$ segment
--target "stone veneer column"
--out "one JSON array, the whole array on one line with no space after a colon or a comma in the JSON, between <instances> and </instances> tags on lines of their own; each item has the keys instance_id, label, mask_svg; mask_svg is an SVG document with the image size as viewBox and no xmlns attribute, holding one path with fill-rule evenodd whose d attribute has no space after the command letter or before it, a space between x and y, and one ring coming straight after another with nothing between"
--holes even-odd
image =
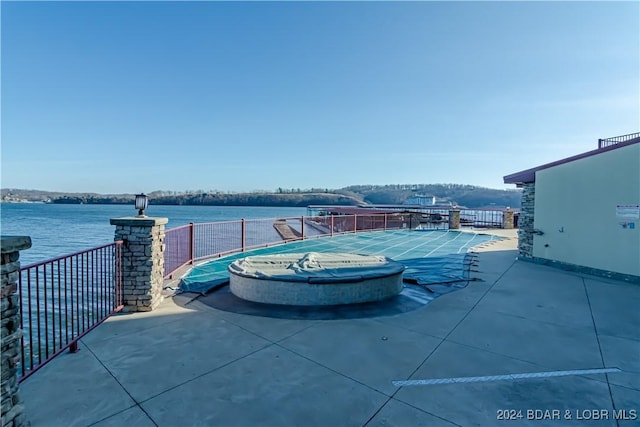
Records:
<instances>
[{"instance_id":1,"label":"stone veneer column","mask_svg":"<svg viewBox=\"0 0 640 427\"><path fill-rule=\"evenodd\" d=\"M521 206L521 212L518 221L518 240L519 257L526 258L533 258L533 238L534 222L535 200L535 183L525 183L523 186Z\"/></svg>"},{"instance_id":2,"label":"stone veneer column","mask_svg":"<svg viewBox=\"0 0 640 427\"><path fill-rule=\"evenodd\" d=\"M460 227L460 210L456 209L449 211L449 229L459 229Z\"/></svg>"},{"instance_id":3,"label":"stone veneer column","mask_svg":"<svg viewBox=\"0 0 640 427\"><path fill-rule=\"evenodd\" d=\"M18 377L18 364L20 360L20 340L22 333L20 326L20 310L17 284L20 268L19 251L31 248L31 238L26 236L2 236L0 247L1 265L0 269L1 285L1 395L1 425L7 427L29 426L19 394Z\"/></svg>"},{"instance_id":4,"label":"stone veneer column","mask_svg":"<svg viewBox=\"0 0 640 427\"><path fill-rule=\"evenodd\" d=\"M123 293L124 312L150 311L156 308L163 300L162 293L164 278L164 246L165 230L164 225L168 222L168 218L136 217L112 218L109 223L116 226L115 235L115 240L121 240L125 242L122 249Z\"/></svg>"},{"instance_id":5,"label":"stone veneer column","mask_svg":"<svg viewBox=\"0 0 640 427\"><path fill-rule=\"evenodd\" d=\"M508 209L503 212L503 223L502 225L503 229L513 229L514 227L514 211L510 209Z\"/></svg>"}]
</instances>

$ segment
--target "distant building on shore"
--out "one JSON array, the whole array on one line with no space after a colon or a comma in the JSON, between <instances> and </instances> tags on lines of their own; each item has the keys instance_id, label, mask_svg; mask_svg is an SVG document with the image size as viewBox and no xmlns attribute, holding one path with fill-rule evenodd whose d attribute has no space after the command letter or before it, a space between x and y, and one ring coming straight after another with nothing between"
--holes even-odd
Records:
<instances>
[{"instance_id":1,"label":"distant building on shore","mask_svg":"<svg viewBox=\"0 0 640 427\"><path fill-rule=\"evenodd\" d=\"M410 205L431 206L436 205L436 197L428 195L415 195L414 197L408 198L402 203L406 205Z\"/></svg>"}]
</instances>

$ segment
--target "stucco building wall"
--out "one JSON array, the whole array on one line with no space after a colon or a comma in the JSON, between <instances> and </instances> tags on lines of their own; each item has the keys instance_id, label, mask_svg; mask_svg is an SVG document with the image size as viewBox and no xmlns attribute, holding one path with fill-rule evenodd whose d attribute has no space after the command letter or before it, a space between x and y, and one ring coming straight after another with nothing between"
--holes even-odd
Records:
<instances>
[{"instance_id":1,"label":"stucco building wall","mask_svg":"<svg viewBox=\"0 0 640 427\"><path fill-rule=\"evenodd\" d=\"M640 204L640 143L624 147L537 171L535 177L535 196L534 227L544 234L533 234L533 258L553 261L634 276L640 276L640 223L638 219L623 218L619 216L620 211L616 206L627 205L633 206Z\"/></svg>"}]
</instances>

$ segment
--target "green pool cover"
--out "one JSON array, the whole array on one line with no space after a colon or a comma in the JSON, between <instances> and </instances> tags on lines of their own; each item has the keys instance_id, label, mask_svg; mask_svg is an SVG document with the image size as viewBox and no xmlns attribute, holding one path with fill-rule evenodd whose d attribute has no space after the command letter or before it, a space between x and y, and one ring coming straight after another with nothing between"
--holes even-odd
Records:
<instances>
[{"instance_id":1,"label":"green pool cover","mask_svg":"<svg viewBox=\"0 0 640 427\"><path fill-rule=\"evenodd\" d=\"M181 280L180 291L205 293L228 282L229 278L228 265L237 259L249 256L309 252L333 252L352 253L364 255L383 255L403 264L406 268L403 277L406 282L437 288L438 284L444 284L465 281L467 277L469 260L467 256L468 251L475 246L494 240L501 240L496 236L469 232L432 230L398 230L339 235L306 240L243 252L215 259L195 267Z\"/></svg>"}]
</instances>

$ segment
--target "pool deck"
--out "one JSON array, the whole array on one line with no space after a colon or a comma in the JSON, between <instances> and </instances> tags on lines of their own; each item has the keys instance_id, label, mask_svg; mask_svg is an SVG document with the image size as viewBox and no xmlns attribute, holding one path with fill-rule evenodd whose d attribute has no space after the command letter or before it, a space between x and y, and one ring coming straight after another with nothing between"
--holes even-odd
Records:
<instances>
[{"instance_id":1,"label":"pool deck","mask_svg":"<svg viewBox=\"0 0 640 427\"><path fill-rule=\"evenodd\" d=\"M114 315L82 340L78 354L64 353L21 384L21 394L31 426L424 426L623 426L640 425L640 286L566 271L516 260L516 239L513 231L498 231L513 238L477 247L478 266L472 277L479 279L463 289L440 297L418 310L387 317L341 320L292 320L250 316L216 310L198 301L193 294L183 294L166 300L155 312ZM392 381L414 379L440 379L619 367L622 372L508 380L490 380L397 387Z\"/></svg>"}]
</instances>

